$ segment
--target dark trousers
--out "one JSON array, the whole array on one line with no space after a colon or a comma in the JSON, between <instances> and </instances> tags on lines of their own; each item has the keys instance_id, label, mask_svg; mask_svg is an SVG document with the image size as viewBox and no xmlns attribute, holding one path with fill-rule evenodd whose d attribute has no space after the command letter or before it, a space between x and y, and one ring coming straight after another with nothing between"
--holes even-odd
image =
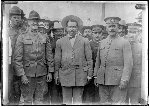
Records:
<instances>
[{"instance_id":1,"label":"dark trousers","mask_svg":"<svg viewBox=\"0 0 150 108\"><path fill-rule=\"evenodd\" d=\"M57 85L56 86L55 81L53 78L52 82L48 83L48 91L44 96L44 104L49 105L50 105L51 102L51 105L61 105L63 100L62 92L62 88L61 85Z\"/></svg>"},{"instance_id":2,"label":"dark trousers","mask_svg":"<svg viewBox=\"0 0 150 108\"><path fill-rule=\"evenodd\" d=\"M98 104L100 100L99 97L99 91L98 86L97 88L94 84L94 79L92 79L88 84L84 86L83 97L83 102L85 105L90 104Z\"/></svg>"},{"instance_id":3,"label":"dark trousers","mask_svg":"<svg viewBox=\"0 0 150 108\"><path fill-rule=\"evenodd\" d=\"M20 83L21 83L20 77L19 77L15 75L14 76L14 72L15 72L13 67L11 66L13 65L9 65L9 70L8 77L9 75L8 80L8 93L9 105L19 105L19 103L21 95Z\"/></svg>"},{"instance_id":4,"label":"dark trousers","mask_svg":"<svg viewBox=\"0 0 150 108\"><path fill-rule=\"evenodd\" d=\"M70 105L75 104L73 105L78 105L82 104L82 99L83 91L84 87L82 85L81 87L77 86L69 87L64 87L63 85L62 89L63 95L63 104ZM73 102L72 100L73 98Z\"/></svg>"},{"instance_id":5,"label":"dark trousers","mask_svg":"<svg viewBox=\"0 0 150 108\"><path fill-rule=\"evenodd\" d=\"M99 89L100 103L101 104L107 105L108 104L120 105L125 104L126 97L127 93L127 89L123 89L121 90L118 85L99 85Z\"/></svg>"},{"instance_id":6,"label":"dark trousers","mask_svg":"<svg viewBox=\"0 0 150 108\"><path fill-rule=\"evenodd\" d=\"M21 92L23 96L24 100L24 104L27 105L32 105L33 101L33 95L35 95L35 101L34 99L35 104L34 102L35 105L39 105L43 104L43 97L46 91L47 85L46 80L46 76L34 77L28 77L27 75L27 77L29 81L29 83L27 84L21 84Z\"/></svg>"}]
</instances>

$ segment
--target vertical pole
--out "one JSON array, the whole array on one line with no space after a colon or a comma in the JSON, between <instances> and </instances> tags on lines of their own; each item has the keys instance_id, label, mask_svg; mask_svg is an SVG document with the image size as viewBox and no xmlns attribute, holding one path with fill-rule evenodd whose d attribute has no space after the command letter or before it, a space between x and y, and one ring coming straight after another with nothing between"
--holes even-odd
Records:
<instances>
[{"instance_id":1,"label":"vertical pole","mask_svg":"<svg viewBox=\"0 0 150 108\"><path fill-rule=\"evenodd\" d=\"M8 29L9 17L9 11L11 7L11 4L5 4L1 5L3 6L2 10L3 9L2 13L3 11L3 17L2 15L3 19L3 30L2 28L3 32L2 36L3 42L3 69L2 67L3 71L2 69L3 75L3 99L2 104L6 105L8 102L8 67L9 63L8 62L9 58L8 51L9 53L8 48L9 50L8 43L9 45L8 40L9 40L8 37L8 31L7 33Z\"/></svg>"},{"instance_id":2,"label":"vertical pole","mask_svg":"<svg viewBox=\"0 0 150 108\"><path fill-rule=\"evenodd\" d=\"M105 17L105 3L102 3L102 12L101 21L103 21Z\"/></svg>"},{"instance_id":3,"label":"vertical pole","mask_svg":"<svg viewBox=\"0 0 150 108\"><path fill-rule=\"evenodd\" d=\"M145 102L149 101L147 100L148 96L148 63L147 65L148 61L147 63L148 57L148 46L147 48L148 42L147 43L148 37L148 21L147 23L148 19L148 17L147 6L146 9L142 9L142 70L141 85L141 98L144 99Z\"/></svg>"}]
</instances>

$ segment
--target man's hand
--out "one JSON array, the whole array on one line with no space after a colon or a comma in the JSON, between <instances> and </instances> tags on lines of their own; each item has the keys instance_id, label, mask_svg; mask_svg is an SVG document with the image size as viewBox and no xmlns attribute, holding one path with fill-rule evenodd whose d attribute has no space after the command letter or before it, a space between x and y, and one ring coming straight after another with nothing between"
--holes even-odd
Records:
<instances>
[{"instance_id":1,"label":"man's hand","mask_svg":"<svg viewBox=\"0 0 150 108\"><path fill-rule=\"evenodd\" d=\"M91 81L92 77L87 76L87 84Z\"/></svg>"},{"instance_id":2,"label":"man's hand","mask_svg":"<svg viewBox=\"0 0 150 108\"><path fill-rule=\"evenodd\" d=\"M52 73L48 73L46 81L49 82L53 81L52 80Z\"/></svg>"},{"instance_id":3,"label":"man's hand","mask_svg":"<svg viewBox=\"0 0 150 108\"><path fill-rule=\"evenodd\" d=\"M98 88L97 77L94 77L94 82L95 86L97 86Z\"/></svg>"},{"instance_id":4,"label":"man's hand","mask_svg":"<svg viewBox=\"0 0 150 108\"><path fill-rule=\"evenodd\" d=\"M56 85L59 85L60 81L58 77L56 77L55 80Z\"/></svg>"},{"instance_id":5,"label":"man's hand","mask_svg":"<svg viewBox=\"0 0 150 108\"><path fill-rule=\"evenodd\" d=\"M127 87L127 81L125 81L121 80L119 87L121 89L123 89Z\"/></svg>"},{"instance_id":6,"label":"man's hand","mask_svg":"<svg viewBox=\"0 0 150 108\"><path fill-rule=\"evenodd\" d=\"M29 82L26 76L27 75L23 75L22 77L21 75L21 82L24 84L28 84Z\"/></svg>"}]
</instances>

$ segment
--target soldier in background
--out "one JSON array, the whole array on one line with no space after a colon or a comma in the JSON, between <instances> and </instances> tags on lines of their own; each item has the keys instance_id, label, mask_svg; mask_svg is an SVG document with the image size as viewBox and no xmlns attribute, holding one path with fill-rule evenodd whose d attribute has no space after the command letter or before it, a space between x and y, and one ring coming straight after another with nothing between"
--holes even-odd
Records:
<instances>
[{"instance_id":1,"label":"soldier in background","mask_svg":"<svg viewBox=\"0 0 150 108\"><path fill-rule=\"evenodd\" d=\"M126 21L125 20L121 20L120 22L119 20L119 32L118 30L120 37L125 37L127 34L127 30Z\"/></svg>"},{"instance_id":2,"label":"soldier in background","mask_svg":"<svg viewBox=\"0 0 150 108\"><path fill-rule=\"evenodd\" d=\"M92 33L91 26L83 26L82 30L81 28L81 32L83 36L83 37L88 38L89 41L93 40L92 39Z\"/></svg>"},{"instance_id":3,"label":"soldier in background","mask_svg":"<svg viewBox=\"0 0 150 108\"><path fill-rule=\"evenodd\" d=\"M13 64L14 56L14 50L16 42L17 39L19 35L23 32L25 32L25 31L22 26L20 26L22 21L22 17L23 18L25 14L21 13L24 12L19 8L16 6L14 6L10 9L9 14L9 28L8 32L9 36L9 46L10 44L9 49L9 67L8 80L9 78L8 85L8 93L9 103L7 104L12 105L18 105L20 100L21 93L20 88L20 76L19 78L16 74L16 70L14 68L14 62Z\"/></svg>"},{"instance_id":4,"label":"soldier in background","mask_svg":"<svg viewBox=\"0 0 150 108\"><path fill-rule=\"evenodd\" d=\"M141 96L141 83L142 67L142 45L143 44L139 43L138 39L138 35L140 35L140 32L141 24L133 23L129 23L127 24L128 28L128 39L131 45L132 53L133 61L133 65L131 77L129 81L128 90L127 97L127 101L128 99L129 104L134 105L139 105L139 103Z\"/></svg>"},{"instance_id":5,"label":"soldier in background","mask_svg":"<svg viewBox=\"0 0 150 108\"><path fill-rule=\"evenodd\" d=\"M90 44L92 52L93 67L93 71L94 69L96 60L98 47L99 47L99 44L102 39L102 34L104 27L105 26L99 25L93 25L92 27L91 25L92 33L92 41L91 39ZM84 91L83 98L85 102L85 104L98 104L100 99L99 98L99 93L98 86L97 88L94 84L94 78L92 78L92 80L84 87Z\"/></svg>"},{"instance_id":6,"label":"soldier in background","mask_svg":"<svg viewBox=\"0 0 150 108\"><path fill-rule=\"evenodd\" d=\"M52 81L49 83L48 84L48 91L44 96L44 101L45 101L44 103L49 105L51 102L51 105L62 104L62 97L61 86L55 84L54 75L52 72L52 77L53 77ZM55 52L56 42L55 38L59 37L57 36L59 35L53 34L54 28L53 30L54 26L54 22L53 21L49 21L51 20L47 17L43 17L42 19L43 25L43 33L47 35L50 39L50 41L52 49L53 56L54 58Z\"/></svg>"},{"instance_id":7,"label":"soldier in background","mask_svg":"<svg viewBox=\"0 0 150 108\"><path fill-rule=\"evenodd\" d=\"M28 32L24 33L21 34L17 39L16 46L15 44L14 59L15 67L17 75L18 76L20 77L21 81L21 92L23 96L25 105L32 105L33 101L33 95L35 95L35 103L33 104L39 105L43 104L43 96L45 92L46 88L46 81L49 82L51 82L52 78L52 74L54 71L54 61L53 57L52 52L50 41L48 36L43 34L43 33L38 32L38 23L40 18L39 14L35 11L31 11L29 14L29 17L28 22L29 28Z\"/></svg>"},{"instance_id":8,"label":"soldier in background","mask_svg":"<svg viewBox=\"0 0 150 108\"><path fill-rule=\"evenodd\" d=\"M118 31L118 26L120 20L122 20L118 17L109 17L104 19L107 25L106 25L109 36L105 39L101 41L98 49L96 61L94 71L95 85L100 87L99 88L100 104L106 105L111 104L124 104L126 99L127 89L127 85L131 75L133 62L132 59L132 55L131 46L129 42L123 38L119 36Z\"/></svg>"}]
</instances>

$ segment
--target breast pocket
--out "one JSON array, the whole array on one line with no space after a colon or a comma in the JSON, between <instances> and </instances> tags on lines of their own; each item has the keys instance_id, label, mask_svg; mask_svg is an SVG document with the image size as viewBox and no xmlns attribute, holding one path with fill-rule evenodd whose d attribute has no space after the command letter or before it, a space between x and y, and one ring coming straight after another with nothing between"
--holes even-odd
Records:
<instances>
[{"instance_id":1,"label":"breast pocket","mask_svg":"<svg viewBox=\"0 0 150 108\"><path fill-rule=\"evenodd\" d=\"M43 52L45 52L46 44L46 39L41 39L43 40L40 40L39 44L40 48L39 49Z\"/></svg>"},{"instance_id":2,"label":"breast pocket","mask_svg":"<svg viewBox=\"0 0 150 108\"><path fill-rule=\"evenodd\" d=\"M27 53L32 51L33 43L33 41L31 40L25 40L24 43L24 51L27 52Z\"/></svg>"},{"instance_id":3,"label":"breast pocket","mask_svg":"<svg viewBox=\"0 0 150 108\"><path fill-rule=\"evenodd\" d=\"M120 56L122 52L123 51L119 48L112 48L112 50L114 57L120 57Z\"/></svg>"}]
</instances>

